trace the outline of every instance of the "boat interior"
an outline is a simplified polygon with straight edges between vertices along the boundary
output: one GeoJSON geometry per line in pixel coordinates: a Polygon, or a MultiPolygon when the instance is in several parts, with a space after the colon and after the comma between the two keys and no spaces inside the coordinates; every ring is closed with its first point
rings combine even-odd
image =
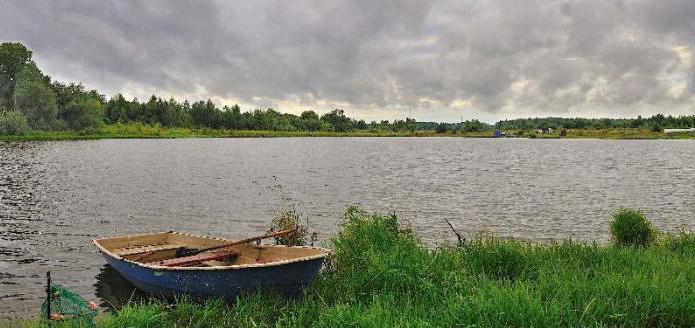
{"type": "Polygon", "coordinates": [[[187,256],[182,260],[181,251],[197,250],[229,243],[234,241],[175,232],[156,233],[126,236],[122,237],[97,239],[93,241],[101,250],[109,253],[110,255],[146,265],[176,267],[220,267],[268,264],[276,262],[298,260],[305,258],[321,257],[327,255],[327,250],[313,247],[290,247],[251,243],[245,243],[201,253],[195,256],[187,256]]]}

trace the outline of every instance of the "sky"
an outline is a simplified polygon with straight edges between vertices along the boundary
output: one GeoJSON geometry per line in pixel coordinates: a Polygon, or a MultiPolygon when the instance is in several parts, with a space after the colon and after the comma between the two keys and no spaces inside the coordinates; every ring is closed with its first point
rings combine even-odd
{"type": "Polygon", "coordinates": [[[238,104],[245,110],[273,107],[283,112],[297,113],[310,109],[322,113],[335,108],[344,109],[347,115],[368,121],[412,117],[420,121],[453,121],[476,119],[491,122],[504,119],[545,116],[632,117],[658,113],[695,115],[695,0],[505,1],[434,0],[430,1],[317,0],[267,1],[105,1],[99,0],[67,1],[0,0],[0,41],[20,41],[33,50],[38,67],[56,80],[80,82],[109,96],[119,93],[143,100],[154,94],[167,98],[198,100],[211,98],[218,106],[238,104]]]}

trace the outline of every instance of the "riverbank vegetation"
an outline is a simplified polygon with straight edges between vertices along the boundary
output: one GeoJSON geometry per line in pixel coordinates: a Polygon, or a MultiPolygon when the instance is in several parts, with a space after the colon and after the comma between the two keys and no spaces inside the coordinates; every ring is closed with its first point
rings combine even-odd
{"type": "MultiPolygon", "coordinates": [[[[310,108],[298,115],[286,113],[271,108],[243,110],[238,105],[218,107],[210,99],[190,102],[166,99],[153,95],[148,100],[127,99],[119,93],[109,99],[96,90],[89,90],[79,83],[66,83],[55,81],[41,71],[32,59],[32,52],[20,43],[0,43],[0,140],[69,140],[113,138],[188,137],[271,137],[312,136],[431,136],[442,135],[472,137],[492,137],[495,129],[504,131],[510,136],[524,137],[645,138],[675,138],[662,133],[663,128],[676,128],[695,127],[695,115],[674,117],[659,114],[648,118],[625,119],[543,118],[504,120],[493,125],[477,120],[470,120],[456,123],[418,122],[411,118],[367,122],[349,117],[339,108],[320,114],[310,108]]],[[[674,136],[680,138],[695,138],[695,133],[674,136]]]]}
{"type": "Polygon", "coordinates": [[[340,233],[332,241],[334,251],[330,264],[301,299],[287,299],[268,293],[245,295],[230,305],[217,300],[200,304],[186,299],[169,306],[159,301],[129,305],[117,312],[102,317],[97,324],[101,327],[450,327],[454,326],[505,327],[690,327],[695,325],[695,247],[694,233],[662,234],[646,243],[617,240],[654,227],[646,225],[642,212],[623,210],[617,212],[613,221],[615,244],[607,245],[566,241],[541,244],[501,239],[482,234],[462,238],[458,244],[434,249],[427,248],[397,217],[370,214],[353,207],[345,214],[340,233]]]}
{"type": "MultiPolygon", "coordinates": [[[[198,128],[166,127],[158,125],[146,125],[139,123],[103,125],[97,129],[77,131],[71,130],[43,131],[31,131],[20,135],[12,134],[0,134],[0,141],[45,141],[68,140],[118,139],[141,138],[263,138],[286,137],[448,137],[489,138],[493,136],[493,131],[452,131],[440,132],[429,130],[403,131],[375,130],[359,130],[342,132],[330,131],[292,131],[270,130],[237,130],[198,128]]],[[[576,130],[556,131],[544,133],[540,131],[528,131],[524,130],[507,132],[506,136],[513,138],[551,139],[580,139],[584,138],[597,139],[695,139],[695,133],[672,133],[666,134],[644,129],[621,129],[589,130],[580,129],[576,130]]]]}

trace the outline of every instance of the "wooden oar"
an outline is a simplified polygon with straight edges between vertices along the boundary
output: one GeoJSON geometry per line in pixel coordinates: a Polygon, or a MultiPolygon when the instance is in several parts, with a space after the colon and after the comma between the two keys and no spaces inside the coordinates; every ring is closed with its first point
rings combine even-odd
{"type": "Polygon", "coordinates": [[[194,255],[210,251],[234,246],[247,243],[261,240],[276,237],[282,236],[297,232],[298,228],[296,226],[295,228],[268,234],[261,236],[249,238],[242,240],[232,242],[225,244],[214,246],[206,248],[189,250],[183,252],[177,257],[181,257],[194,255]]]}
{"type": "MultiPolygon", "coordinates": [[[[230,247],[255,241],[276,237],[282,236],[297,232],[298,227],[295,228],[272,233],[261,236],[254,237],[232,242],[225,244],[210,247],[199,249],[190,249],[183,247],[177,250],[175,258],[185,257],[194,255],[214,250],[219,249],[230,247]]],[[[146,258],[154,253],[154,251],[146,252],[135,258],[131,260],[137,262],[138,262],[146,258]]]]}

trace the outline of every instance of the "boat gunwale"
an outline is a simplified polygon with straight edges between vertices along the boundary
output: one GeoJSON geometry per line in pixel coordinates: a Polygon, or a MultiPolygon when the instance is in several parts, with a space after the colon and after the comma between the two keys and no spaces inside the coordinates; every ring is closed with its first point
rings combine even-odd
{"type": "Polygon", "coordinates": [[[131,237],[137,237],[160,234],[177,234],[197,238],[209,239],[223,241],[233,242],[233,240],[181,232],[171,231],[138,234],[115,237],[93,239],[92,241],[102,253],[112,258],[130,263],[141,267],[155,270],[178,271],[209,271],[232,270],[280,266],[288,264],[329,257],[331,250],[322,247],[306,246],[267,245],[261,246],[275,248],[298,248],[313,249],[323,251],[320,254],[307,256],[287,260],[268,262],[270,263],[256,263],[232,265],[208,267],[169,267],[138,262],[127,259],[115,254],[99,243],[103,241],[116,238],[131,237]]]}

